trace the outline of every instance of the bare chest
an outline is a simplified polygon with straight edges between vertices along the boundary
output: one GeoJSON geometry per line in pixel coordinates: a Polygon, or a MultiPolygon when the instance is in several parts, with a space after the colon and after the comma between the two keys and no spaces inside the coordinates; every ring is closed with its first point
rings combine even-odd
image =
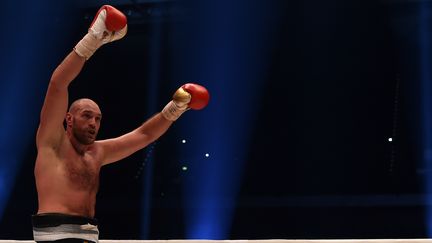
{"type": "Polygon", "coordinates": [[[99,176],[100,168],[99,163],[94,155],[89,154],[79,155],[75,153],[71,152],[64,158],[63,169],[65,176],[70,184],[70,186],[79,190],[89,190],[87,191],[97,190],[99,183],[99,176]]]}

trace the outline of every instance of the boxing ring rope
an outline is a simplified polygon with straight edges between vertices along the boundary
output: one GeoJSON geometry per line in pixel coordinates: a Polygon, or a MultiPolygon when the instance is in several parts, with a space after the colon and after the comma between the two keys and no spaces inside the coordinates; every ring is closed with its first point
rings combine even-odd
{"type": "MultiPolygon", "coordinates": [[[[269,240],[100,240],[99,243],[432,243],[432,239],[364,239],[330,240],[284,240],[273,239],[269,240]]],[[[34,243],[34,241],[28,240],[23,240],[19,241],[13,240],[0,240],[0,243],[34,243]]]]}

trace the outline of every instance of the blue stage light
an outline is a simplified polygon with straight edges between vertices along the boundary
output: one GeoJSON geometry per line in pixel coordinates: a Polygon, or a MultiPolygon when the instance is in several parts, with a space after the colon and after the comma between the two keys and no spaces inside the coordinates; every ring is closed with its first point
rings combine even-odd
{"type": "MultiPolygon", "coordinates": [[[[2,217],[7,202],[16,180],[16,176],[20,169],[25,155],[29,148],[34,148],[36,131],[39,120],[39,114],[47,84],[50,77],[51,67],[48,61],[56,53],[58,48],[51,45],[56,30],[53,26],[52,20],[65,11],[66,5],[51,3],[47,1],[40,1],[36,3],[32,1],[24,1],[16,2],[10,1],[2,3],[1,26],[2,32],[7,33],[7,38],[2,38],[2,54],[0,58],[0,71],[2,78],[0,85],[0,203],[0,217],[2,217]]],[[[34,163],[34,161],[23,161],[27,163],[34,163]]]]}
{"type": "Polygon", "coordinates": [[[188,139],[187,144],[182,145],[180,161],[188,161],[189,169],[184,181],[185,233],[187,239],[228,239],[237,196],[241,181],[252,130],[261,98],[261,91],[266,79],[267,56],[271,43],[273,27],[272,17],[276,15],[275,6],[261,1],[242,0],[238,1],[219,0],[195,1],[191,8],[190,25],[179,25],[172,34],[176,41],[173,48],[174,63],[177,68],[173,73],[186,80],[192,80],[208,88],[211,96],[209,106],[200,111],[189,112],[178,121],[181,130],[187,131],[188,139]]]}
{"type": "MultiPolygon", "coordinates": [[[[148,79],[148,85],[147,92],[145,96],[146,100],[142,101],[147,105],[147,113],[145,116],[145,120],[152,116],[160,109],[157,104],[157,91],[159,87],[160,79],[160,65],[161,37],[162,31],[161,22],[157,21],[151,23],[151,27],[149,33],[150,39],[151,41],[148,49],[150,52],[150,65],[147,81],[148,79]]],[[[142,239],[148,239],[150,235],[151,213],[151,205],[153,182],[153,163],[154,159],[152,153],[148,158],[148,162],[145,168],[143,179],[143,188],[141,214],[141,235],[142,239]]]]}
{"type": "MultiPolygon", "coordinates": [[[[420,72],[422,96],[422,108],[423,152],[423,160],[424,166],[426,172],[424,180],[425,184],[425,193],[429,196],[432,192],[432,176],[430,172],[432,171],[432,97],[431,99],[432,91],[432,51],[431,40],[432,42],[431,29],[432,25],[430,23],[432,20],[432,4],[429,2],[419,2],[419,19],[418,17],[419,24],[419,47],[420,67],[419,72],[420,72]]],[[[426,222],[427,226],[428,234],[430,237],[432,234],[432,210],[431,206],[427,206],[426,212],[427,212],[426,222]]],[[[431,198],[428,196],[424,198],[427,200],[426,205],[431,205],[431,198]]]]}

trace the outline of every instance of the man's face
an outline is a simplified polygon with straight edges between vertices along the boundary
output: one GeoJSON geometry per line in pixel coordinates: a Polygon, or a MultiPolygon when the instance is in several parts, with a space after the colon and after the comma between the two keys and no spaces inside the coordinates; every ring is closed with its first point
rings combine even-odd
{"type": "Polygon", "coordinates": [[[86,103],[81,105],[76,111],[72,113],[71,125],[72,133],[78,142],[85,145],[89,145],[93,143],[96,139],[100,126],[102,116],[98,106],[96,104],[86,103]]]}

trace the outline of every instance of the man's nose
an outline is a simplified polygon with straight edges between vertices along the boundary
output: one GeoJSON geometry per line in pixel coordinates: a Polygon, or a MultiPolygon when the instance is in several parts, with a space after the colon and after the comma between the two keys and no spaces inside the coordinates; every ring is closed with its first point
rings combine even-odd
{"type": "Polygon", "coordinates": [[[93,128],[97,127],[96,126],[96,121],[93,117],[93,119],[90,119],[89,126],[91,126],[93,128]]]}

